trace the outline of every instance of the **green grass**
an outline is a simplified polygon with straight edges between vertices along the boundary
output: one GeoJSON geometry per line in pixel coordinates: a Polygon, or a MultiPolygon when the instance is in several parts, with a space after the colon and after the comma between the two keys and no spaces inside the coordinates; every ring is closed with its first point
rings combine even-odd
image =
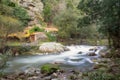
{"type": "Polygon", "coordinates": [[[21,46],[23,42],[15,41],[8,41],[7,44],[9,46],[21,46]]]}

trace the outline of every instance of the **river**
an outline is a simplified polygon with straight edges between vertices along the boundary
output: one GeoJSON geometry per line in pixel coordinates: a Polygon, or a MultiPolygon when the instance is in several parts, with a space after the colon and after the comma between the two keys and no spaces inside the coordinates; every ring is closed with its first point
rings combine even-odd
{"type": "Polygon", "coordinates": [[[8,73],[15,72],[19,72],[23,71],[28,68],[31,67],[39,67],[44,64],[49,63],[53,64],[55,63],[60,65],[60,66],[65,68],[68,69],[73,68],[71,69],[75,68],[76,70],[76,68],[81,70],[83,71],[87,70],[91,70],[94,64],[96,64],[91,60],[95,58],[99,58],[99,53],[103,48],[104,50],[105,46],[97,46],[81,45],[70,45],[72,46],[68,46],[66,47],[70,49],[70,51],[66,51],[58,54],[40,55],[36,55],[24,56],[19,56],[11,58],[8,62],[7,60],[7,64],[6,68],[3,69],[4,72],[8,73]],[[97,56],[88,56],[87,54],[92,51],[89,50],[93,48],[97,48],[97,51],[94,51],[96,55],[97,56]]]}

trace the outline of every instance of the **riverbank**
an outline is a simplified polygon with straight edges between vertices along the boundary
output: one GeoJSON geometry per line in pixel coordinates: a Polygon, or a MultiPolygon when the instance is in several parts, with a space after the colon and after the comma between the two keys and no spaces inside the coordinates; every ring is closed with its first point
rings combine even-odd
{"type": "MultiPolygon", "coordinates": [[[[114,69],[114,67],[112,67],[117,65],[116,61],[113,60],[108,58],[108,59],[101,58],[97,57],[99,50],[104,49],[104,47],[100,47],[84,45],[71,45],[73,46],[68,46],[69,49],[73,51],[68,51],[60,54],[54,55],[53,54],[44,56],[45,55],[40,56],[36,55],[37,56],[30,56],[32,57],[27,56],[19,57],[19,56],[12,60],[13,61],[7,62],[11,65],[8,66],[11,67],[10,70],[14,70],[16,71],[12,74],[7,75],[6,73],[5,76],[3,72],[1,75],[1,80],[87,80],[119,80],[119,66],[118,64],[115,68],[115,71],[118,70],[115,75],[113,71],[109,72],[112,69],[114,69]],[[43,65],[42,66],[46,63],[50,63],[52,65],[58,65],[60,68],[56,70],[51,73],[46,75],[42,73],[41,72],[41,68],[39,64],[43,65]],[[79,63],[79,67],[83,66],[81,69],[72,68],[69,68],[71,64],[72,65],[76,65],[75,58],[80,58],[81,61],[79,62],[77,64],[79,63]],[[88,51],[95,50],[93,49],[98,48],[98,52],[94,53],[97,55],[88,55],[88,51]],[[60,66],[62,62],[60,61],[63,60],[67,60],[67,65],[66,68],[60,66]],[[91,64],[92,64],[91,61],[95,63],[95,65],[91,67],[90,66],[86,66],[89,68],[85,68],[86,65],[91,64]],[[25,69],[21,72],[18,70],[26,67],[28,69],[25,69]],[[69,59],[73,59],[72,63],[73,61],[74,64],[69,63],[72,61],[68,60],[69,59]],[[30,65],[34,65],[32,66],[28,66],[28,64],[30,65]],[[86,71],[81,71],[84,69],[86,71]],[[114,76],[118,76],[118,78],[115,77],[114,76]],[[83,54],[85,55],[80,55],[83,54]],[[33,67],[36,66],[38,67],[33,67]],[[82,61],[82,64],[81,63],[82,61]],[[89,69],[90,68],[92,69],[89,69]],[[103,74],[104,73],[106,74],[103,74]]],[[[118,59],[117,61],[119,62],[120,60],[118,59]]],[[[63,64],[66,63],[66,62],[63,62],[63,64]]]]}
{"type": "Polygon", "coordinates": [[[43,73],[41,73],[41,69],[39,68],[30,68],[27,70],[21,73],[16,73],[8,75],[0,75],[0,79],[3,80],[119,80],[120,78],[120,59],[107,59],[109,58],[105,59],[106,58],[98,60],[96,61],[100,64],[96,64],[93,69],[93,70],[85,72],[81,72],[80,70],[72,69],[66,70],[62,68],[60,68],[56,70],[49,74],[43,73]]]}

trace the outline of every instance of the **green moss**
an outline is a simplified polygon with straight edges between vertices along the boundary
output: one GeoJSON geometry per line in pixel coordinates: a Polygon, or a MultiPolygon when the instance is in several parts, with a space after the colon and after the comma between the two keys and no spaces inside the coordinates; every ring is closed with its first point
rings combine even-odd
{"type": "Polygon", "coordinates": [[[0,78],[6,75],[5,74],[4,72],[0,72],[0,78]]]}
{"type": "Polygon", "coordinates": [[[41,73],[46,74],[50,74],[57,71],[59,68],[60,70],[59,66],[51,64],[44,64],[41,68],[41,73]]]}

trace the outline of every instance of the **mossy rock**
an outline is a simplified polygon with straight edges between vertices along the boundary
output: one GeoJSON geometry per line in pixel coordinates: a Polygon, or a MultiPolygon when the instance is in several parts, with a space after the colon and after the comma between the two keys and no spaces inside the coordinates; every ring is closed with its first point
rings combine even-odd
{"type": "Polygon", "coordinates": [[[94,67],[94,69],[98,69],[103,67],[104,68],[108,68],[108,65],[103,63],[99,63],[101,64],[96,64],[94,67]]]}
{"type": "Polygon", "coordinates": [[[55,72],[60,69],[58,65],[50,64],[44,64],[41,68],[41,73],[44,74],[51,74],[55,72]]]}

